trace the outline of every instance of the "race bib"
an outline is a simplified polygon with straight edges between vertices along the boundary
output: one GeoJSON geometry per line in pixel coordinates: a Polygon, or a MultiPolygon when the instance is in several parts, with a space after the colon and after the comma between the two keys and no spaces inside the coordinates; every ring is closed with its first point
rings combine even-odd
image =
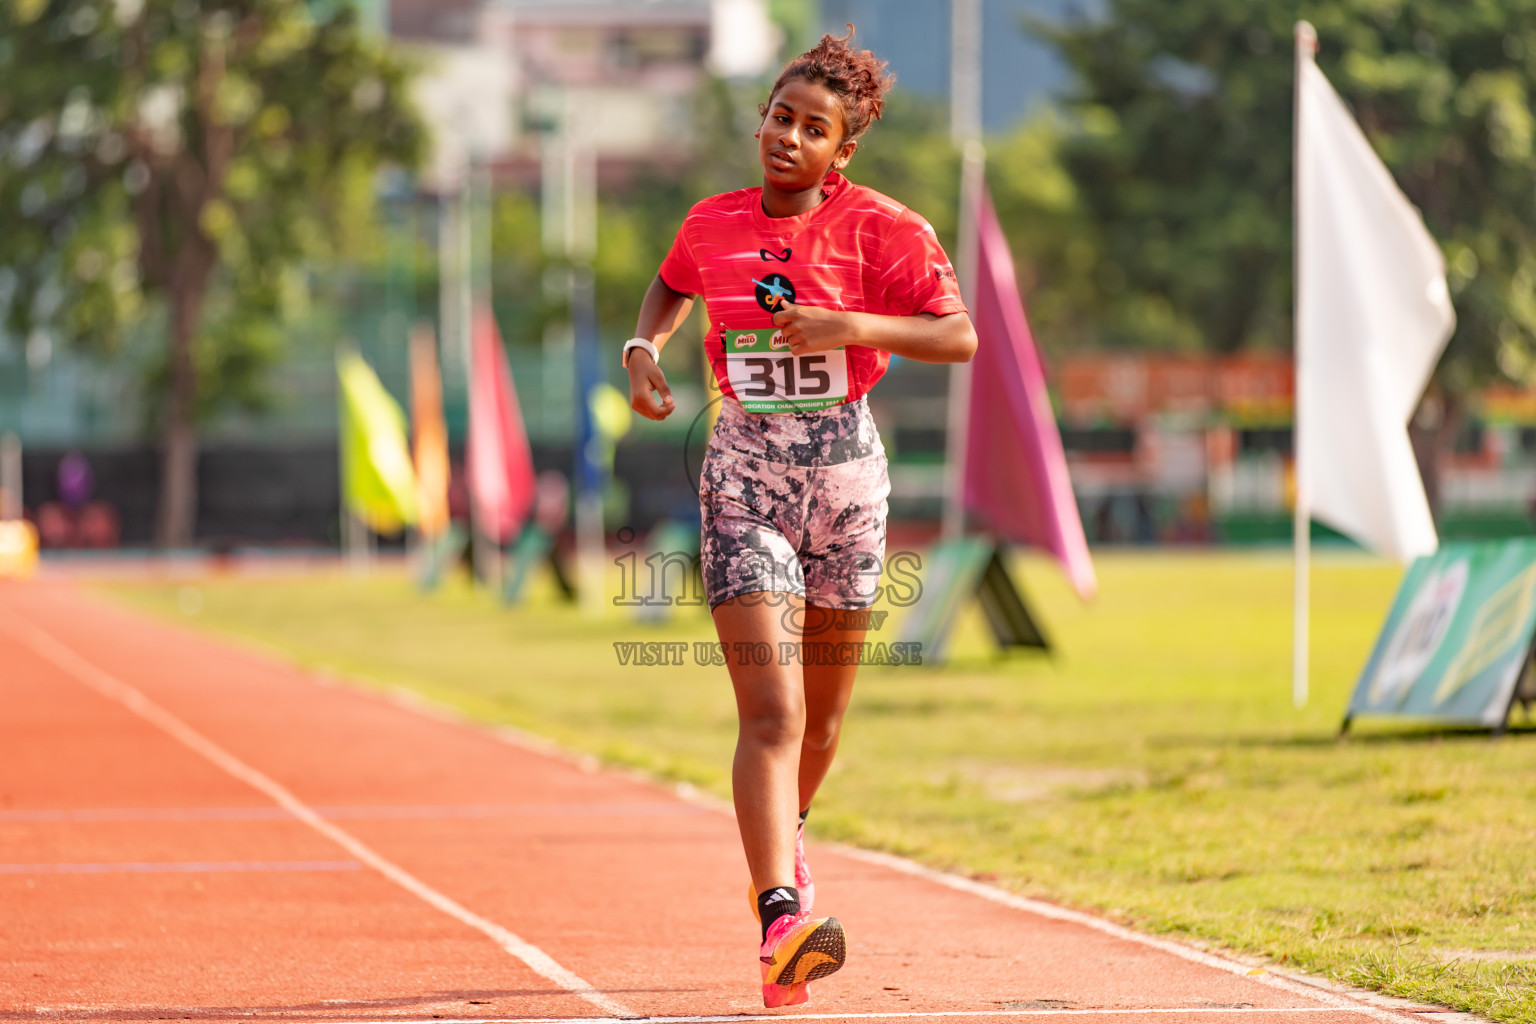
{"type": "Polygon", "coordinates": [[[802,412],[825,409],[845,402],[848,397],[847,359],[844,348],[794,356],[776,328],[752,330],[722,330],[728,381],[732,391],[743,408],[754,413],[802,412]]]}

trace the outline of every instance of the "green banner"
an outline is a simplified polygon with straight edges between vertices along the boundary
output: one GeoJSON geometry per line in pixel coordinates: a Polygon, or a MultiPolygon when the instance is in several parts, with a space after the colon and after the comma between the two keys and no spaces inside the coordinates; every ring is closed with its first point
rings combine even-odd
{"type": "Polygon", "coordinates": [[[1433,555],[1419,558],[1406,574],[1372,654],[1358,682],[1349,709],[1350,718],[1363,715],[1411,716],[1502,727],[1536,630],[1536,542],[1535,538],[1444,545],[1433,555]]]}

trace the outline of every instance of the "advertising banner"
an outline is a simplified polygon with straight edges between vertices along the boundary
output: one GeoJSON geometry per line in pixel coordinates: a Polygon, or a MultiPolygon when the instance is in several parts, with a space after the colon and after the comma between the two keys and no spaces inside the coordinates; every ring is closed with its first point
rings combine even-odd
{"type": "Polygon", "coordinates": [[[899,634],[901,642],[917,645],[924,665],[941,666],[948,657],[949,643],[960,613],[973,594],[978,600],[1000,650],[1034,648],[1049,652],[1051,646],[1038,626],[1005,564],[1001,545],[987,536],[973,536],[937,543],[926,555],[921,595],[903,622],[899,634]]]}
{"type": "Polygon", "coordinates": [[[1361,715],[1412,716],[1500,728],[1504,724],[1536,630],[1536,538],[1486,542],[1445,544],[1436,553],[1416,559],[1404,579],[1372,654],[1356,686],[1345,723],[1361,715]]]}

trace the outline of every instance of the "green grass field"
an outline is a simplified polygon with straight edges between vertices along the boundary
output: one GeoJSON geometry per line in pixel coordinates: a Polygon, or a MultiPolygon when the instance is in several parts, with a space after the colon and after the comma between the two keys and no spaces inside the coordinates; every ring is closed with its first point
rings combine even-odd
{"type": "MultiPolygon", "coordinates": [[[[1292,709],[1289,684],[1291,567],[1280,554],[1107,554],[1099,556],[1102,596],[1085,608],[1044,561],[1020,562],[1029,597],[1057,646],[1056,656],[994,655],[978,612],[968,612],[949,668],[864,668],[838,761],[815,807],[812,830],[823,837],[896,852],[1035,896],[1093,910],[1133,926],[1272,958],[1281,964],[1512,1021],[1536,1022],[1536,736],[1394,731],[1367,724],[1347,743],[1334,740],[1341,714],[1401,575],[1397,569],[1357,557],[1325,556],[1314,569],[1313,696],[1303,712],[1292,709]]],[[[729,686],[722,668],[619,666],[613,640],[713,640],[711,621],[697,610],[665,627],[644,627],[617,614],[595,622],[543,595],[511,611],[460,583],[423,597],[401,576],[295,578],[113,586],[115,599],[275,649],[298,663],[414,690],[486,721],[515,724],[581,750],[727,797],[735,723],[729,686]]]]}

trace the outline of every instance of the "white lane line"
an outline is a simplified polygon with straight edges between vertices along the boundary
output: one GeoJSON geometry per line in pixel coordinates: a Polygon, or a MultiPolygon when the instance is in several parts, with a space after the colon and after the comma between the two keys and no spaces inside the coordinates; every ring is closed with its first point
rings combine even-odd
{"type": "Polygon", "coordinates": [[[118,873],[209,873],[232,872],[315,872],[360,870],[363,865],[355,860],[336,861],[169,862],[93,862],[71,863],[0,863],[0,874],[95,874],[118,873]]]}
{"type": "Polygon", "coordinates": [[[1321,988],[1296,981],[1174,942],[1142,934],[1085,913],[1016,895],[986,884],[935,870],[897,856],[838,845],[839,852],[849,857],[917,877],[1045,918],[1077,924],[1123,940],[1159,950],[1189,961],[1232,974],[1288,993],[1325,1002],[1331,1009],[1362,1013],[1377,1020],[1397,1024],[1422,1019],[1413,1015],[1394,1012],[1341,996],[1321,988]]]}
{"type": "MultiPolygon", "coordinates": [[[[1217,1006],[1129,1008],[984,1010],[962,1011],[905,1011],[844,1013],[652,1017],[638,1018],[632,1024],[735,1024],[749,1022],[784,1020],[842,1020],[988,1017],[1123,1016],[1151,1014],[1167,1015],[1339,1013],[1363,1013],[1370,1008],[1357,1005],[1348,1007],[1317,1006],[1301,1007],[1221,1007],[1217,1006]]],[[[469,1018],[391,1019],[388,1024],[612,1024],[609,1018],[545,1018],[469,1018]]],[[[379,1024],[379,1021],[316,1021],[305,1024],[379,1024]]]]}
{"type": "Polygon", "coordinates": [[[16,620],[0,621],[1,626],[42,657],[108,699],[114,700],[234,777],[260,791],[297,818],[429,905],[486,935],[543,978],[580,997],[611,1016],[631,1018],[640,1016],[559,964],[545,952],[500,925],[477,914],[409,874],[342,829],[323,818],[276,781],[244,763],[149,699],[141,692],[89,662],[40,627],[16,620]]]}

